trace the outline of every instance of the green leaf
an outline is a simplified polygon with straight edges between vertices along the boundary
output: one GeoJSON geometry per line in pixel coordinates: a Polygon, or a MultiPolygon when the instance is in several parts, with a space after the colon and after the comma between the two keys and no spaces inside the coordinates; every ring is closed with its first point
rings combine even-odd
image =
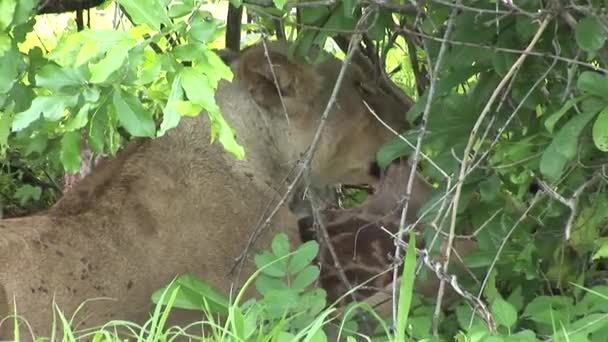
{"type": "Polygon", "coordinates": [[[515,308],[508,302],[499,296],[494,299],[491,305],[491,310],[497,323],[506,327],[511,328],[517,321],[517,312],[515,308]]]}
{"type": "Polygon", "coordinates": [[[3,155],[5,150],[8,145],[8,138],[10,134],[10,130],[13,117],[11,113],[0,111],[0,156],[3,155]]]}
{"type": "Polygon", "coordinates": [[[243,147],[237,143],[235,136],[232,130],[228,124],[224,119],[219,111],[220,110],[207,110],[208,117],[211,121],[212,125],[211,130],[212,142],[216,137],[222,145],[228,152],[232,153],[234,157],[238,160],[242,160],[245,156],[245,152],[243,147]]]}
{"type": "Polygon", "coordinates": [[[289,251],[289,241],[287,235],[283,233],[279,233],[274,237],[272,242],[271,244],[272,250],[276,258],[281,258],[288,255],[289,251]]]}
{"type": "Polygon", "coordinates": [[[80,145],[81,139],[79,131],[72,131],[64,134],[61,140],[61,146],[60,159],[64,167],[65,171],[70,172],[76,172],[80,170],[80,165],[81,161],[80,154],[80,145]]]}
{"type": "Polygon", "coordinates": [[[204,43],[208,43],[212,41],[219,27],[220,21],[214,18],[211,12],[203,10],[200,10],[192,16],[190,22],[190,28],[188,33],[193,40],[198,41],[204,43]]]}
{"type": "Polygon", "coordinates": [[[605,241],[595,253],[593,254],[592,259],[594,261],[602,258],[607,259],[608,257],[608,241],[605,241]]]}
{"type": "Polygon", "coordinates": [[[267,251],[263,251],[262,253],[258,254],[254,257],[254,261],[258,269],[260,269],[261,273],[272,277],[282,277],[286,275],[285,268],[285,264],[284,260],[277,261],[277,258],[271,253],[267,251]]]}
{"type": "Polygon", "coordinates": [[[114,92],[113,97],[113,103],[116,109],[118,115],[118,119],[121,124],[127,131],[130,135],[137,137],[152,137],[155,133],[155,124],[152,117],[143,107],[138,99],[134,96],[117,87],[114,92]]]}
{"type": "MultiPolygon", "coordinates": [[[[414,148],[405,142],[402,138],[397,136],[382,145],[378,151],[376,157],[376,159],[380,168],[385,169],[391,162],[400,157],[408,155],[414,152],[414,148]]],[[[417,139],[418,134],[414,131],[410,131],[401,135],[406,139],[415,146],[417,139]]]]}
{"type": "Polygon", "coordinates": [[[562,296],[538,296],[531,301],[527,306],[522,316],[539,323],[550,325],[556,322],[562,322],[564,323],[569,322],[570,312],[573,308],[572,306],[573,298],[562,296]]]}
{"type": "Polygon", "coordinates": [[[608,107],[606,107],[600,113],[595,121],[592,131],[593,140],[596,147],[600,150],[604,152],[608,152],[608,107]]]}
{"type": "Polygon", "coordinates": [[[65,131],[72,131],[77,130],[84,127],[88,122],[88,116],[91,106],[88,102],[79,109],[78,113],[67,122],[65,126],[65,131]]]}
{"type": "Polygon", "coordinates": [[[21,206],[25,206],[31,200],[35,201],[39,201],[42,193],[42,189],[40,187],[27,184],[19,187],[14,194],[14,198],[18,199],[21,206]]]}
{"type": "Polygon", "coordinates": [[[88,62],[92,59],[96,57],[99,51],[99,46],[98,41],[94,39],[89,39],[91,40],[86,41],[78,53],[75,62],[74,66],[77,67],[83,64],[88,62]]]}
{"type": "Polygon", "coordinates": [[[86,79],[82,71],[82,70],[64,67],[53,64],[47,64],[37,72],[35,78],[37,86],[49,89],[55,92],[60,92],[70,87],[78,88],[86,83],[86,79]]]}
{"type": "Polygon", "coordinates": [[[499,178],[495,175],[493,175],[481,182],[480,187],[480,193],[482,202],[487,203],[493,203],[496,199],[500,193],[501,184],[499,178]]]}
{"type": "Polygon", "coordinates": [[[596,114],[595,112],[585,112],[574,117],[564,125],[544,152],[541,157],[540,166],[540,170],[542,174],[553,180],[558,178],[566,164],[576,156],[579,137],[582,131],[589,122],[596,114]]]}
{"type": "Polygon", "coordinates": [[[215,99],[213,90],[210,86],[207,77],[196,69],[189,67],[185,67],[181,73],[181,84],[186,94],[191,102],[201,105],[208,110],[214,110],[218,109],[215,99]]]}
{"type": "Polygon", "coordinates": [[[163,110],[163,120],[160,126],[159,131],[157,135],[159,137],[163,136],[168,130],[173,128],[177,126],[181,118],[180,114],[175,105],[183,98],[183,94],[181,82],[181,73],[177,74],[172,83],[171,93],[170,94],[164,109],[163,110]]]}
{"type": "Polygon", "coordinates": [[[300,272],[297,275],[291,285],[292,288],[296,290],[304,290],[308,286],[314,282],[319,277],[320,273],[320,268],[314,265],[310,265],[312,266],[308,266],[300,272]]]}
{"type": "Polygon", "coordinates": [[[179,18],[184,16],[188,14],[193,10],[193,6],[189,4],[185,4],[179,1],[173,1],[170,6],[169,9],[168,13],[169,17],[174,18],[179,18]]]}
{"type": "Polygon", "coordinates": [[[28,21],[28,20],[33,13],[33,10],[37,4],[38,4],[39,0],[18,0],[15,12],[13,16],[13,25],[15,26],[20,25],[28,21]]]}
{"type": "Polygon", "coordinates": [[[599,96],[605,99],[608,99],[608,78],[598,73],[589,71],[582,72],[577,81],[577,87],[581,92],[599,96]]]}
{"type": "Polygon", "coordinates": [[[19,53],[17,52],[14,46],[12,48],[4,53],[4,55],[0,56],[0,94],[3,94],[9,92],[13,86],[13,85],[18,79],[18,72],[19,74],[18,66],[22,63],[22,59],[19,53]]]}
{"type": "Polygon", "coordinates": [[[256,288],[261,295],[266,296],[270,294],[275,291],[283,291],[289,289],[287,285],[279,278],[274,277],[262,274],[258,276],[255,282],[256,288]]]}
{"type": "Polygon", "coordinates": [[[319,246],[317,242],[313,240],[311,240],[299,246],[292,256],[289,264],[287,268],[288,273],[292,275],[297,274],[307,266],[310,265],[311,261],[315,258],[319,250],[319,246]]]}
{"type": "Polygon", "coordinates": [[[163,70],[163,58],[166,58],[168,56],[159,56],[153,52],[145,50],[143,54],[143,61],[138,71],[137,80],[133,83],[136,85],[145,85],[150,83],[156,80],[159,76],[163,70]]]}
{"type": "Polygon", "coordinates": [[[600,49],[604,44],[606,40],[606,35],[601,25],[595,17],[585,17],[576,24],[575,31],[575,39],[580,48],[588,52],[594,52],[600,49]]]}
{"type": "Polygon", "coordinates": [[[4,31],[11,23],[13,21],[13,17],[16,9],[17,1],[15,0],[2,0],[0,3],[0,31],[4,31]]]}
{"type": "Polygon", "coordinates": [[[584,95],[575,98],[569,99],[559,110],[552,114],[545,120],[544,124],[549,133],[553,133],[555,125],[559,120],[565,114],[575,105],[582,100],[583,100],[589,97],[584,95]]]}
{"type": "Polygon", "coordinates": [[[273,0],[275,7],[282,10],[284,6],[287,2],[287,0],[273,0]]]}
{"type": "Polygon", "coordinates": [[[72,107],[77,104],[78,96],[40,96],[35,98],[30,107],[30,108],[25,111],[16,114],[13,123],[12,131],[20,131],[27,127],[33,122],[39,119],[41,114],[50,121],[57,121],[64,117],[66,107],[72,107]]]}
{"type": "MultiPolygon", "coordinates": [[[[175,288],[179,287],[179,291],[173,306],[179,308],[198,311],[204,309],[205,300],[213,313],[218,313],[225,316],[228,312],[229,302],[222,292],[210,284],[202,280],[195,275],[191,274],[185,274],[178,277],[173,283],[154,292],[152,296],[152,301],[157,304],[160,302],[163,292],[167,291],[172,292],[175,288]]],[[[160,304],[166,305],[166,300],[160,304]]]]}
{"type": "Polygon", "coordinates": [[[2,57],[5,53],[11,49],[12,44],[12,40],[10,36],[8,34],[0,32],[0,57],[2,57]]]}
{"type": "Polygon", "coordinates": [[[174,106],[176,111],[182,116],[194,117],[199,115],[203,110],[203,107],[199,105],[195,104],[189,101],[177,101],[174,106]]]}
{"type": "Polygon", "coordinates": [[[128,55],[130,48],[132,47],[131,42],[127,41],[121,44],[118,44],[109,50],[104,58],[97,63],[90,66],[91,75],[90,82],[93,83],[103,83],[109,78],[111,74],[123,66],[128,55]]]}
{"type": "Polygon", "coordinates": [[[149,0],[145,1],[135,0],[117,0],[118,3],[124,7],[126,11],[131,17],[136,24],[145,24],[156,31],[160,31],[160,25],[171,26],[171,22],[164,7],[164,3],[160,0],[149,0]]]}
{"type": "Polygon", "coordinates": [[[415,233],[410,233],[401,281],[399,293],[398,306],[398,316],[396,337],[398,341],[405,341],[407,323],[411,308],[414,286],[416,266],[416,237],[415,233]]]}

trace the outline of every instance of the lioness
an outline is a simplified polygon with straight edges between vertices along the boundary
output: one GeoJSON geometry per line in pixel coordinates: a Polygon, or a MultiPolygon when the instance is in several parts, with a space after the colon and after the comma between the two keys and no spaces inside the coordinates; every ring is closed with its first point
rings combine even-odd
{"type": "MultiPolygon", "coordinates": [[[[53,298],[68,319],[84,300],[102,297],[114,298],[89,301],[80,309],[73,323],[76,329],[99,325],[111,319],[123,319],[142,323],[148,318],[152,304],[149,295],[181,273],[195,273],[227,293],[232,285],[229,272],[270,201],[282,194],[284,181],[294,163],[308,147],[340,70],[341,62],[333,58],[315,67],[289,60],[286,56],[287,47],[273,42],[268,58],[262,45],[252,47],[230,64],[236,80],[221,83],[215,96],[226,120],[236,131],[237,139],[246,149],[246,160],[237,161],[216,144],[210,145],[209,124],[205,115],[195,119],[182,120],[178,127],[157,140],[138,140],[131,143],[114,159],[104,162],[49,210],[34,216],[0,221],[0,317],[12,313],[14,301],[18,313],[27,319],[36,335],[49,336],[51,327],[53,298]],[[274,76],[266,59],[273,60],[274,76]],[[282,91],[283,101],[278,98],[277,87],[282,91]]],[[[396,127],[404,127],[405,107],[381,91],[371,93],[363,90],[368,79],[356,66],[350,65],[313,161],[312,181],[320,185],[334,182],[367,183],[375,181],[370,172],[377,149],[391,136],[369,112],[362,100],[367,101],[384,120],[396,127]]],[[[284,231],[297,241],[293,218],[285,207],[275,216],[271,229],[263,235],[256,248],[267,246],[275,232],[284,231]]],[[[3,323],[0,339],[11,338],[11,324],[3,323]]],[[[247,262],[243,274],[250,274],[253,263],[247,262]]]]}

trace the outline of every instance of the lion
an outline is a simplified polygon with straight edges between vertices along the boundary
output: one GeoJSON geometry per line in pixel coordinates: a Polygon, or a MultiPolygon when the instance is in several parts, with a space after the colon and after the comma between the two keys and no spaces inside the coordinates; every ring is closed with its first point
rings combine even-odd
{"type": "MultiPolygon", "coordinates": [[[[126,320],[139,323],[145,322],[154,306],[150,298],[153,292],[170,282],[177,275],[187,273],[196,274],[227,294],[233,285],[230,271],[267,208],[283,194],[294,164],[308,148],[343,63],[334,57],[315,66],[288,58],[286,44],[275,43],[257,45],[243,51],[230,65],[236,78],[232,82],[220,81],[215,97],[223,115],[247,153],[243,160],[236,160],[216,144],[210,144],[210,124],[204,116],[182,120],[176,128],[157,139],[135,139],[113,159],[105,160],[47,211],[28,217],[0,220],[0,318],[15,313],[25,318],[36,336],[49,336],[53,317],[52,302],[69,318],[78,310],[73,322],[74,329],[98,326],[110,320],[126,320]],[[269,68],[268,59],[272,60],[273,68],[269,68]]],[[[336,183],[373,183],[377,181],[372,172],[376,150],[392,136],[370,113],[364,101],[385,121],[395,127],[406,128],[405,115],[408,108],[386,93],[368,90],[371,80],[354,64],[349,66],[312,161],[311,182],[320,186],[336,183]]],[[[297,241],[297,231],[291,228],[295,219],[286,207],[281,207],[273,219],[270,229],[261,236],[252,251],[267,247],[276,232],[285,232],[293,241],[297,241]]],[[[11,338],[13,326],[10,318],[1,326],[0,339],[11,338]]],[[[251,274],[254,268],[252,261],[247,259],[242,274],[251,274]]],[[[187,319],[202,320],[202,313],[196,313],[187,319]]],[[[22,336],[29,331],[21,327],[22,336]]]]}

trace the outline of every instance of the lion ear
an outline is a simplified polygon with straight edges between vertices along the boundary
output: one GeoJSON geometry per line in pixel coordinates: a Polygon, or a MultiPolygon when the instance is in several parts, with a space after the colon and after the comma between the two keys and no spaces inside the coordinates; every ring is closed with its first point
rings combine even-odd
{"type": "Polygon", "coordinates": [[[323,78],[309,65],[292,61],[288,58],[287,53],[274,50],[269,45],[266,50],[262,44],[245,50],[240,58],[238,70],[238,76],[241,82],[249,91],[256,102],[262,107],[269,108],[282,107],[281,96],[285,102],[296,100],[299,102],[312,100],[320,90],[323,78]]]}

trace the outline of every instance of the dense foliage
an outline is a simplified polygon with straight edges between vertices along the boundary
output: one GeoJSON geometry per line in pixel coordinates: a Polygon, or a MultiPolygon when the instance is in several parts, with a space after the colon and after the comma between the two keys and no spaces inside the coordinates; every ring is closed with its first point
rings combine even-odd
{"type": "MultiPolygon", "coordinates": [[[[436,187],[436,195],[421,212],[430,227],[425,235],[426,244],[449,237],[476,239],[481,249],[464,259],[478,281],[461,284],[487,304],[498,327],[492,338],[484,320],[471,318],[472,309],[462,300],[442,315],[437,335],[462,341],[534,341],[544,339],[575,341],[602,341],[608,331],[607,236],[608,196],[606,191],[608,139],[608,53],[608,22],[603,1],[447,1],[410,2],[400,1],[332,1],[312,2],[272,1],[230,1],[257,15],[254,24],[245,28],[269,36],[277,34],[277,19],[296,40],[294,53],[304,53],[313,45],[326,46],[355,31],[364,33],[365,52],[417,102],[405,115],[417,127],[392,140],[377,155],[382,166],[399,155],[418,155],[422,172],[436,187]]],[[[23,50],[32,37],[34,0],[1,0],[0,5],[0,149],[3,159],[0,187],[4,202],[25,205],[33,200],[49,204],[60,194],[60,172],[79,170],[81,139],[96,153],[114,154],[131,136],[158,137],[176,125],[182,116],[193,116],[205,109],[216,139],[238,159],[246,153],[238,143],[212,98],[219,80],[232,78],[231,72],[211,49],[224,32],[222,20],[199,8],[199,1],[117,0],[135,25],[127,30],[66,30],[55,48],[47,52],[42,45],[23,50]]],[[[314,292],[284,291],[285,297],[265,299],[264,318],[276,319],[278,302],[296,305],[287,309],[307,313],[279,329],[302,328],[320,311],[316,296],[307,301],[310,307],[296,306],[298,296],[314,296],[314,292]]],[[[434,305],[414,296],[408,320],[408,335],[415,340],[431,337],[434,305]]],[[[286,270],[266,271],[257,287],[263,294],[284,285],[275,279],[286,270]]],[[[302,268],[301,285],[311,283],[315,271],[302,268]]],[[[266,253],[257,260],[262,267],[272,258],[266,253]]],[[[279,244],[280,255],[286,254],[283,242],[279,244]]]]}

